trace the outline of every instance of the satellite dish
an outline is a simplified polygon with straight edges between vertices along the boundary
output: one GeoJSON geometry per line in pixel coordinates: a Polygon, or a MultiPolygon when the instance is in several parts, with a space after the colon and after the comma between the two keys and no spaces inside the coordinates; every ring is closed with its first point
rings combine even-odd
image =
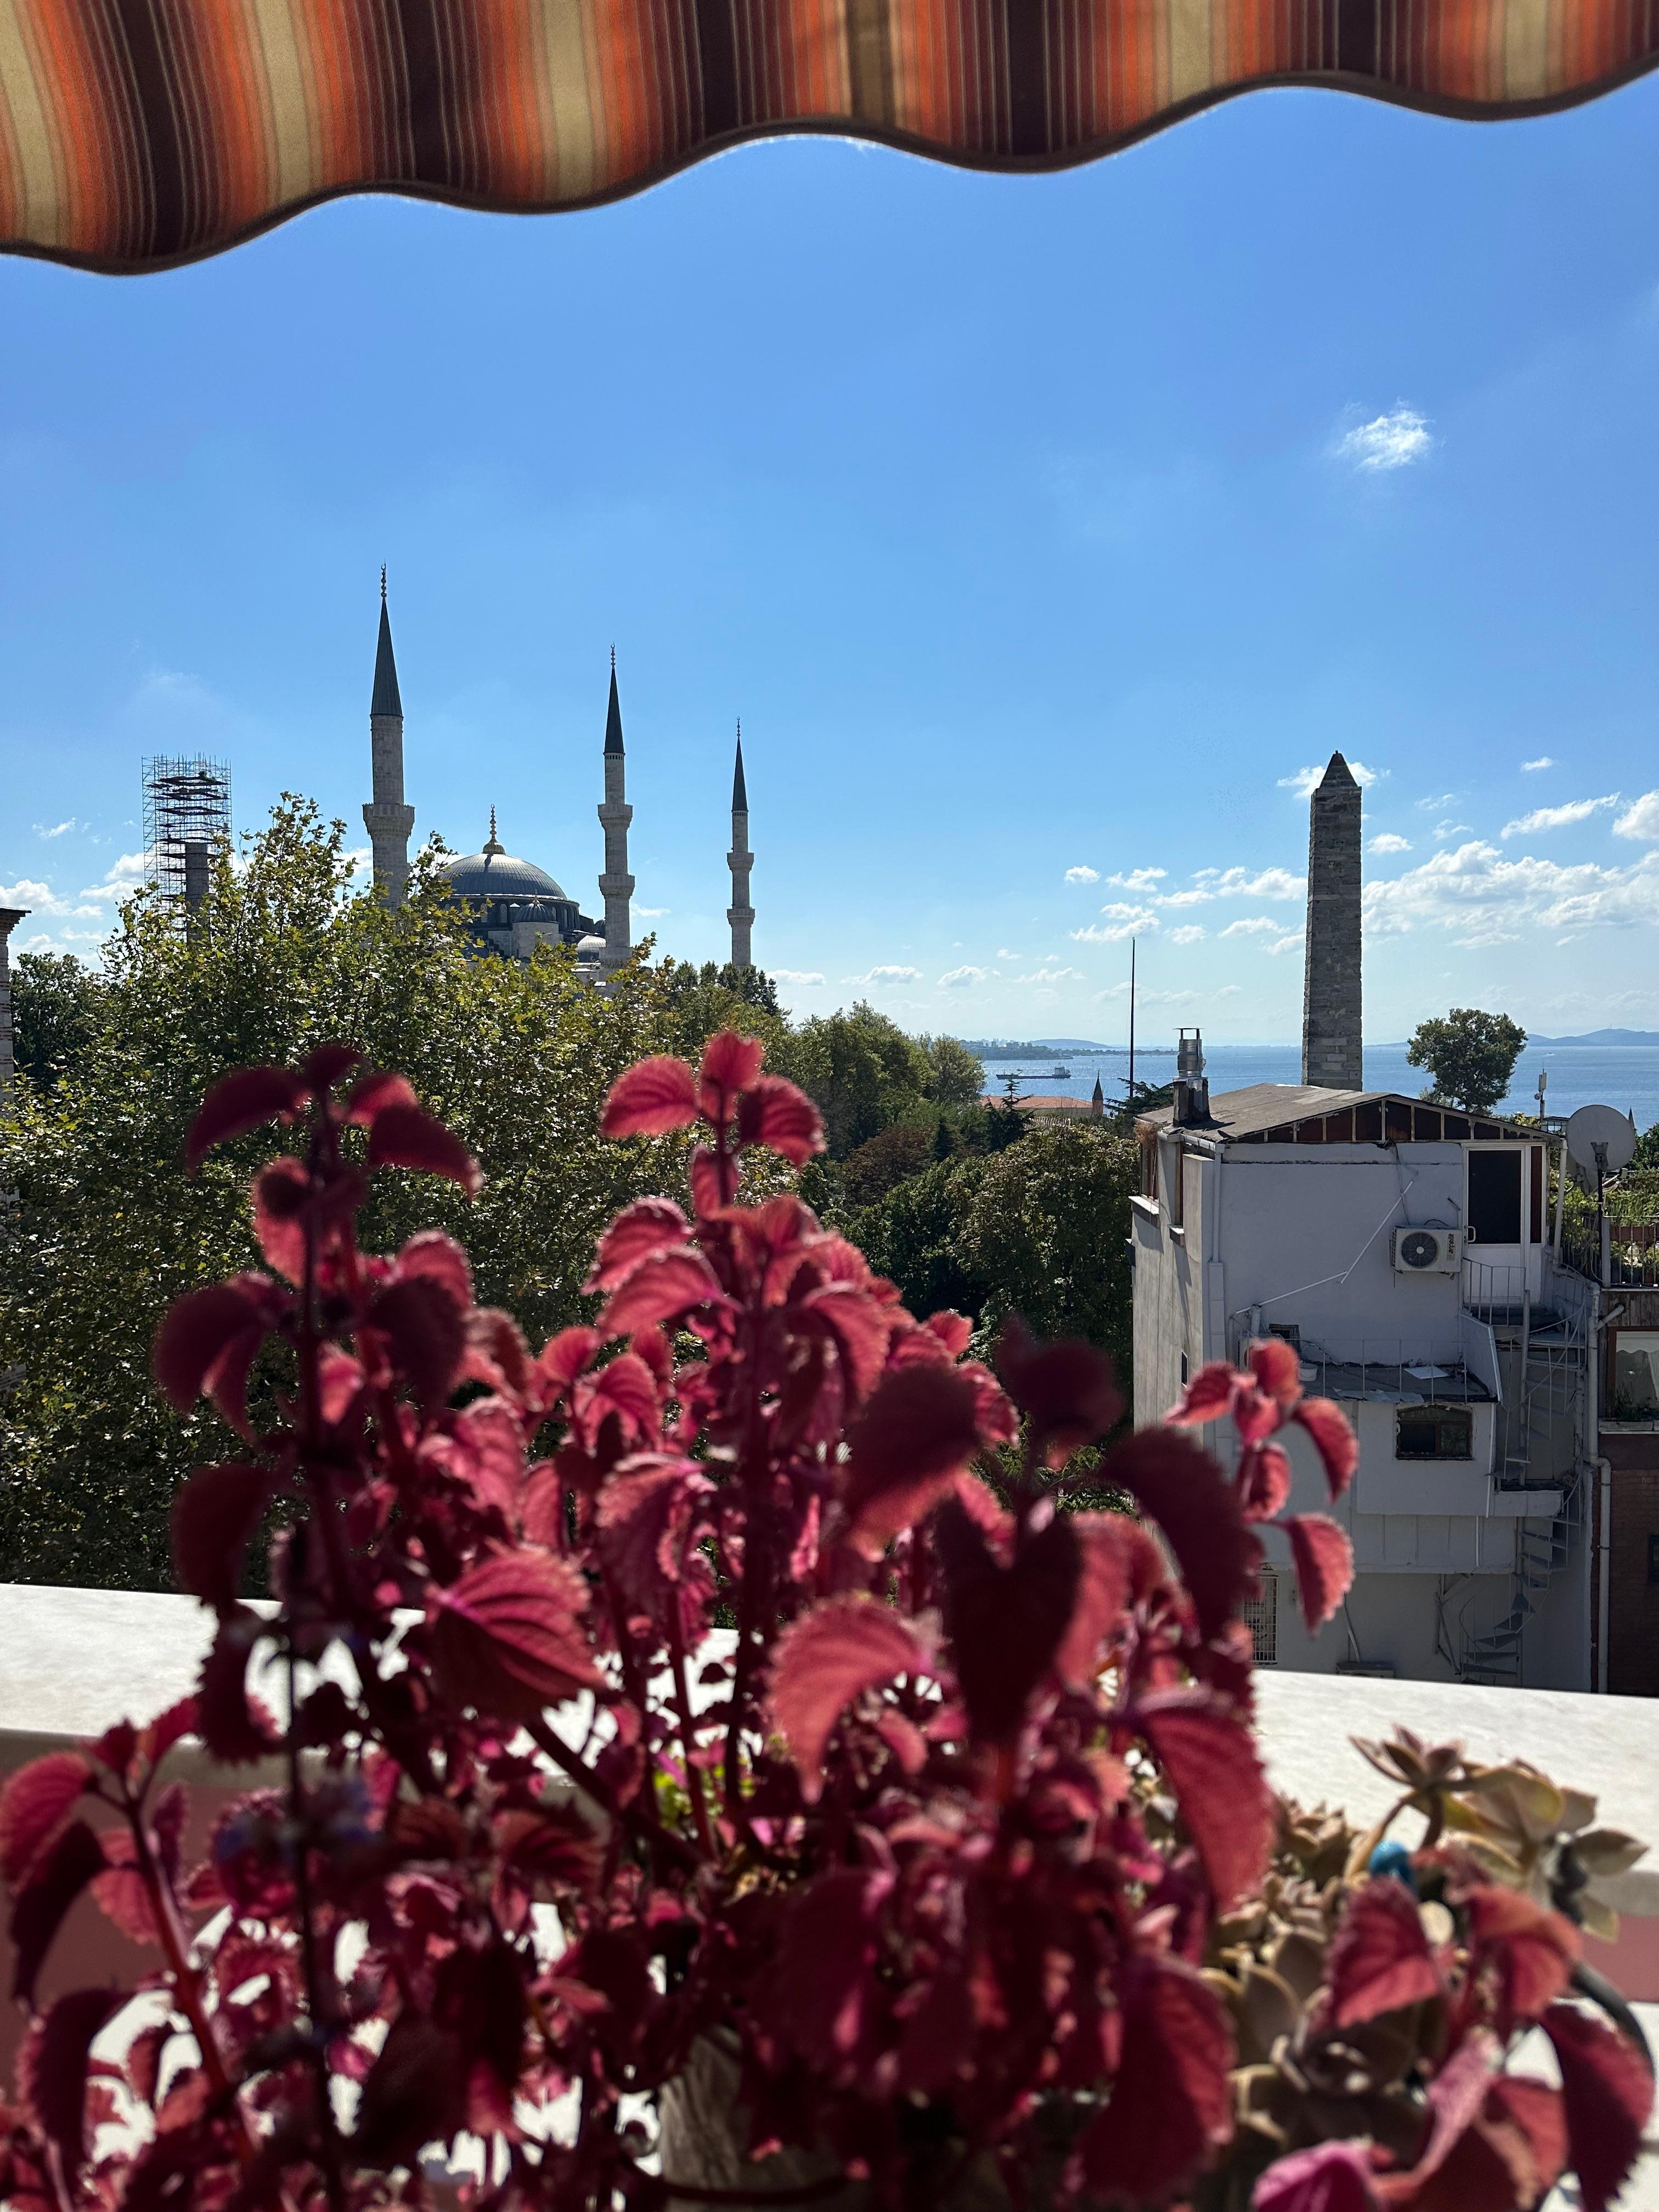
{"type": "Polygon", "coordinates": [[[1632,1120],[1607,1105],[1592,1104],[1577,1109],[1568,1120],[1565,1133],[1566,1147],[1572,1159],[1590,1176],[1606,1176],[1628,1165],[1636,1150],[1638,1138],[1632,1120]]]}

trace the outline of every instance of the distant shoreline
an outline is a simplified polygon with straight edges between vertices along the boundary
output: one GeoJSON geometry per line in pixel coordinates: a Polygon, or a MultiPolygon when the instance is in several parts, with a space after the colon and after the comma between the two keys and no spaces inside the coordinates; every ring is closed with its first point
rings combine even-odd
{"type": "MultiPolygon", "coordinates": [[[[1130,1048],[1078,1040],[1030,1042],[957,1039],[964,1048],[982,1059],[1036,1060],[1066,1054],[1127,1059],[1130,1048]]],[[[1573,1036],[1528,1036],[1528,1049],[1609,1051],[1650,1051],[1659,1047],[1659,1033],[1622,1030],[1589,1033],[1573,1036]]],[[[1213,1045],[1216,1050],[1285,1051],[1299,1049],[1299,1040],[1246,1042],[1213,1045]]],[[[1135,1057],[1175,1057],[1176,1047],[1137,1042],[1135,1057]]],[[[1365,1049],[1378,1052],[1405,1052],[1407,1040],[1367,1041],[1365,1049]]]]}

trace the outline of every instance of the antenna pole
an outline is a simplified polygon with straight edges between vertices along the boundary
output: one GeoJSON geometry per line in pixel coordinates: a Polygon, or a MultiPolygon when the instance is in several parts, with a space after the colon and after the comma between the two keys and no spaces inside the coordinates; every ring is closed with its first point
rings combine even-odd
{"type": "Polygon", "coordinates": [[[1128,1048],[1128,1086],[1130,1103],[1133,1110],[1135,1086],[1136,954],[1136,940],[1132,935],[1128,1048]]]}

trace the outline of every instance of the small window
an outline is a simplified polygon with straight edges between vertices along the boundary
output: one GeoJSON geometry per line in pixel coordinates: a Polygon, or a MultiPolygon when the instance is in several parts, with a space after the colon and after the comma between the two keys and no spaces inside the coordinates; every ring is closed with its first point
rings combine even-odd
{"type": "Polygon", "coordinates": [[[1473,1457],[1471,1411],[1468,1407],[1433,1405],[1398,1409],[1396,1419],[1396,1459],[1407,1461],[1468,1461],[1473,1457]]]}
{"type": "Polygon", "coordinates": [[[1613,1404],[1608,1410],[1614,1419],[1650,1419],[1659,1418],[1659,1331],[1622,1329],[1614,1332],[1613,1404]]]}
{"type": "Polygon", "coordinates": [[[1180,1383],[1184,1387],[1188,1380],[1189,1362],[1188,1352],[1182,1352],[1180,1356],[1180,1383]]]}
{"type": "Polygon", "coordinates": [[[1299,1324],[1269,1322],[1267,1328],[1267,1337],[1283,1340],[1299,1353],[1301,1349],[1299,1324]]]}
{"type": "Polygon", "coordinates": [[[1258,1666],[1276,1666],[1277,1576],[1272,1570],[1262,1571],[1260,1596],[1243,1604],[1242,1617],[1251,1634],[1253,1662],[1258,1666]]]}

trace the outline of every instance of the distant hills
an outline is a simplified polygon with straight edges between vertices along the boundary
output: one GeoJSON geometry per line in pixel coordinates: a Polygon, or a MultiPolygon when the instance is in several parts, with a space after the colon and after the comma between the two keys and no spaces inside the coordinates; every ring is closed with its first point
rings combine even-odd
{"type": "Polygon", "coordinates": [[[1553,1036],[1528,1033],[1528,1047],[1589,1048],[1659,1048],[1659,1031],[1645,1031],[1608,1026],[1577,1036],[1553,1036]]]}

